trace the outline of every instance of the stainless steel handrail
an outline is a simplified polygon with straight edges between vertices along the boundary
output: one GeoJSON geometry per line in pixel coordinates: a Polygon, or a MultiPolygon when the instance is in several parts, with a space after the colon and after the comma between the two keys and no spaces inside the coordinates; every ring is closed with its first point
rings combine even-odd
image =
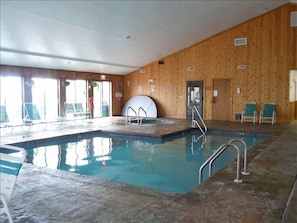
{"type": "Polygon", "coordinates": [[[192,127],[195,127],[195,123],[196,124],[202,133],[205,134],[207,131],[207,127],[197,108],[198,107],[194,106],[192,108],[192,127]],[[197,116],[198,114],[199,120],[202,124],[204,128],[204,130],[203,130],[198,121],[194,119],[195,113],[196,111],[197,116]]]}
{"type": "Polygon", "coordinates": [[[147,112],[141,107],[139,107],[138,112],[138,125],[141,125],[143,120],[144,119],[139,118],[141,117],[140,114],[141,109],[145,114],[144,120],[146,117],[147,119],[147,112]]]}
{"type": "Polygon", "coordinates": [[[247,148],[248,150],[247,145],[243,140],[239,139],[233,139],[231,140],[227,143],[240,142],[242,145],[243,143],[244,149],[244,156],[243,171],[241,172],[243,175],[247,175],[251,174],[247,171],[247,148]]]}
{"type": "Polygon", "coordinates": [[[126,120],[126,124],[131,124],[131,121],[132,119],[137,117],[137,113],[136,112],[133,108],[129,106],[127,109],[126,120]],[[133,111],[135,114],[134,118],[133,115],[130,119],[129,121],[129,109],[133,111]]]}
{"type": "Polygon", "coordinates": [[[240,183],[243,181],[241,180],[240,179],[240,151],[236,145],[229,143],[228,143],[221,145],[203,164],[202,164],[199,170],[199,183],[201,183],[202,179],[202,171],[207,164],[209,164],[209,177],[211,176],[212,164],[217,157],[226,149],[232,147],[237,150],[237,168],[236,177],[233,182],[240,183]]]}
{"type": "Polygon", "coordinates": [[[192,120],[192,127],[195,127],[195,123],[196,124],[198,128],[199,128],[203,135],[204,133],[205,135],[205,131],[204,131],[196,120],[192,120]]]}

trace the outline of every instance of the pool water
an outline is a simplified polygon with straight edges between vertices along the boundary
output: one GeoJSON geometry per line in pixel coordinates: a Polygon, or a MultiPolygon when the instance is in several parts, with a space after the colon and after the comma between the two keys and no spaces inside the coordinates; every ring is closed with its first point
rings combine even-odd
{"type": "MultiPolygon", "coordinates": [[[[74,137],[61,140],[49,141],[45,144],[28,144],[23,146],[27,151],[27,162],[31,163],[37,166],[47,167],[53,169],[58,169],[85,175],[102,178],[113,181],[158,190],[180,194],[184,194],[188,192],[198,185],[199,173],[199,168],[208,157],[221,145],[232,139],[240,139],[246,142],[249,147],[253,146],[265,137],[264,135],[249,135],[210,133],[203,137],[199,137],[199,133],[195,132],[190,132],[167,138],[164,140],[155,140],[148,138],[139,138],[101,135],[95,134],[74,136],[74,137]]],[[[236,158],[236,154],[235,150],[228,149],[213,163],[213,173],[225,166],[236,158]]],[[[208,172],[204,170],[203,177],[206,180],[208,172]]],[[[242,152],[243,147],[238,146],[242,152]]]]}

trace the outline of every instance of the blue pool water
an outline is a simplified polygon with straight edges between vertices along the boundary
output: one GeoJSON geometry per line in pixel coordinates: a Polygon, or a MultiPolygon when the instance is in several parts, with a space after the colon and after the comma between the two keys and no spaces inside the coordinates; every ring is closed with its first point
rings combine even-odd
{"type": "MultiPolygon", "coordinates": [[[[206,137],[199,138],[199,133],[191,132],[168,138],[164,140],[155,140],[147,138],[139,138],[101,135],[95,134],[75,136],[74,137],[51,141],[41,144],[30,144],[24,145],[27,151],[27,162],[32,163],[37,166],[63,170],[85,175],[102,178],[113,181],[159,190],[181,194],[185,194],[198,185],[198,175],[201,164],[221,145],[232,139],[239,139],[244,140],[249,147],[253,146],[265,137],[264,135],[248,135],[213,133],[208,133],[206,137]]],[[[225,151],[213,164],[213,173],[225,166],[237,157],[235,151],[230,149],[225,151]]],[[[208,173],[204,171],[204,180],[208,173]]]]}

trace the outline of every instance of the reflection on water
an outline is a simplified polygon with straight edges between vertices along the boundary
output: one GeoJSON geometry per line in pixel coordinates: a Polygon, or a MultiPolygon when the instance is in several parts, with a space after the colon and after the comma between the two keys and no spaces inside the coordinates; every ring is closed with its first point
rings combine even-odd
{"type": "MultiPolygon", "coordinates": [[[[169,138],[165,141],[137,140],[129,138],[117,137],[104,137],[94,136],[87,138],[77,137],[71,140],[58,142],[51,142],[41,145],[37,145],[25,146],[27,150],[27,162],[39,166],[68,171],[102,178],[124,183],[182,194],[187,192],[198,185],[198,171],[202,163],[221,145],[227,142],[231,139],[237,138],[245,141],[249,147],[258,142],[262,138],[253,136],[251,137],[220,135],[214,135],[210,134],[202,137],[198,134],[190,133],[169,138]]],[[[226,150],[218,160],[213,164],[213,172],[217,171],[231,161],[235,159],[237,153],[233,150],[226,150]]]]}

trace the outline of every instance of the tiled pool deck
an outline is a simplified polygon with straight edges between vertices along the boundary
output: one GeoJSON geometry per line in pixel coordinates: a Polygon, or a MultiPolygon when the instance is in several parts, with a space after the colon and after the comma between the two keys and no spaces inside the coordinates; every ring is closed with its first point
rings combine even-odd
{"type": "MultiPolygon", "coordinates": [[[[270,133],[269,137],[254,147],[249,152],[249,176],[243,176],[244,183],[234,183],[235,169],[235,162],[217,173],[186,195],[179,195],[151,190],[61,171],[37,167],[30,164],[24,164],[19,175],[10,205],[11,212],[15,223],[29,223],[34,222],[39,223],[76,223],[95,222],[110,223],[114,222],[127,223],[152,222],[171,223],[175,222],[224,223],[232,222],[239,223],[252,223],[297,222],[297,187],[296,183],[297,165],[297,122],[281,125],[259,124],[212,121],[207,121],[207,125],[210,130],[220,130],[242,132],[270,133]]],[[[50,126],[45,130],[40,130],[40,126],[33,126],[29,133],[24,133],[19,129],[15,129],[12,135],[1,131],[1,144],[9,144],[48,138],[91,131],[126,134],[155,137],[189,129],[190,125],[189,121],[176,119],[174,124],[166,125],[160,125],[126,126],[122,117],[96,119],[91,123],[54,126],[50,126]]],[[[5,215],[1,215],[1,222],[6,223],[8,221],[5,215]]]]}

